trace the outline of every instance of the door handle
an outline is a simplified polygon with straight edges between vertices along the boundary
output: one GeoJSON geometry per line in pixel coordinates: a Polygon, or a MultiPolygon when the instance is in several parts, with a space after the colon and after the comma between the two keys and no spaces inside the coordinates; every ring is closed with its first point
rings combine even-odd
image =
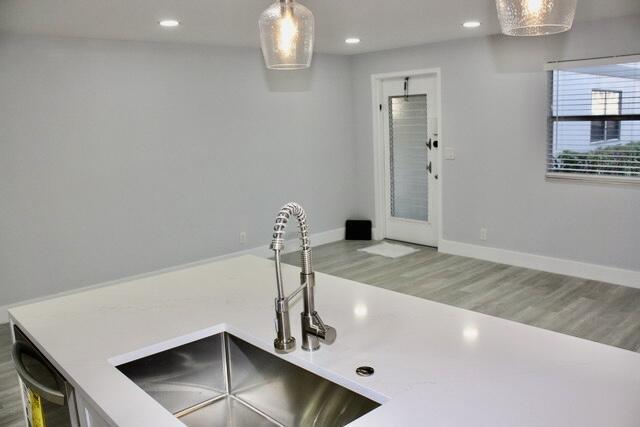
{"type": "Polygon", "coordinates": [[[429,162],[426,169],[427,169],[428,173],[431,174],[432,172],[432,164],[430,160],[429,162]]]}
{"type": "Polygon", "coordinates": [[[430,137],[426,143],[427,148],[430,150],[432,149],[432,141],[430,137]]]}
{"type": "MultiPolygon", "coordinates": [[[[37,360],[49,369],[48,363],[43,360],[41,355],[32,347],[22,342],[17,341],[13,344],[12,351],[12,356],[17,373],[24,383],[33,391],[45,400],[59,406],[65,406],[65,395],[59,390],[53,389],[37,381],[27,370],[22,360],[23,354],[28,355],[37,360]]],[[[58,376],[52,373],[58,383],[58,376]]],[[[62,384],[57,385],[62,389],[62,384]]]]}

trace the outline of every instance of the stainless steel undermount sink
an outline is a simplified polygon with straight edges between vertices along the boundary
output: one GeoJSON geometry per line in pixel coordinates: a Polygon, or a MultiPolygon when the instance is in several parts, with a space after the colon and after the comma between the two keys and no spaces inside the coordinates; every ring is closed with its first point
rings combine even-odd
{"type": "Polygon", "coordinates": [[[378,403],[279,358],[227,333],[222,333],[117,366],[120,371],[189,427],[210,426],[343,426],[378,407],[378,403]]]}

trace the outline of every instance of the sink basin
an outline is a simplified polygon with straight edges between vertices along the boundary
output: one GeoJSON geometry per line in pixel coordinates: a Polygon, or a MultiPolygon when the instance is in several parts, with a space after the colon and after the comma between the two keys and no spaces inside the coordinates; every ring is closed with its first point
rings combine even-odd
{"type": "Polygon", "coordinates": [[[120,371],[189,427],[210,426],[343,426],[378,407],[378,403],[260,349],[228,333],[222,333],[117,366],[120,371]]]}

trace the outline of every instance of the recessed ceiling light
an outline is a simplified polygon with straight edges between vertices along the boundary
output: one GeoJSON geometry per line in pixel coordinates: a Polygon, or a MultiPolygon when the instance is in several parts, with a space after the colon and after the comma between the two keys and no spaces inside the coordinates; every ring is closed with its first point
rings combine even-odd
{"type": "Polygon", "coordinates": [[[159,23],[160,26],[169,28],[176,27],[180,25],[180,23],[178,20],[172,19],[166,19],[159,21],[159,23]]]}
{"type": "Polygon", "coordinates": [[[478,21],[467,21],[462,24],[462,26],[465,28],[476,28],[480,26],[482,24],[478,21]]]}
{"type": "Polygon", "coordinates": [[[348,44],[356,44],[360,43],[360,39],[358,38],[352,37],[354,38],[349,38],[345,39],[345,43],[348,44]]]}

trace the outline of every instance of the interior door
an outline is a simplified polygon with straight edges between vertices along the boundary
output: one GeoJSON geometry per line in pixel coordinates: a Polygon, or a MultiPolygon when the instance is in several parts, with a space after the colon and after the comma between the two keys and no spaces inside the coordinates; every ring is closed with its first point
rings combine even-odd
{"type": "Polygon", "coordinates": [[[384,126],[385,182],[385,237],[392,239],[437,247],[439,222],[437,201],[438,183],[437,157],[438,143],[438,112],[436,76],[424,75],[422,76],[392,78],[382,81],[382,109],[384,126]]]}

